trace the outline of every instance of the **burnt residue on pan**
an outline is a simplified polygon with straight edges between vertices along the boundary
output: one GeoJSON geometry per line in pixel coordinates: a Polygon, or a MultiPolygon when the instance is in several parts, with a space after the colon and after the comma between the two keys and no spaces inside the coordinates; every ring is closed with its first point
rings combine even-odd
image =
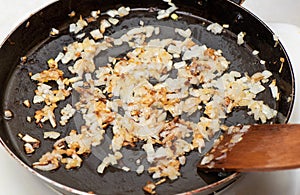
{"type": "MultiPolygon", "coordinates": [[[[78,17],[71,18],[67,15],[73,11],[80,15],[85,16],[95,9],[107,10],[127,5],[133,9],[132,14],[107,33],[113,34],[123,29],[138,26],[141,20],[153,25],[183,28],[189,27],[193,32],[193,38],[200,43],[223,51],[224,56],[232,63],[230,70],[252,73],[266,69],[270,70],[278,82],[277,84],[282,95],[278,102],[273,99],[270,92],[264,93],[262,99],[271,107],[277,109],[280,113],[273,123],[285,123],[289,118],[293,103],[294,91],[294,82],[292,69],[285,52],[281,45],[274,47],[273,37],[269,29],[254,16],[242,8],[225,0],[211,1],[196,1],[190,0],[183,3],[178,0],[173,2],[180,8],[177,14],[181,16],[180,21],[157,21],[155,10],[167,8],[166,4],[157,0],[147,2],[143,4],[138,0],[121,1],[123,0],[102,1],[92,0],[72,1],[63,0],[55,3],[42,10],[23,23],[7,40],[2,46],[0,52],[0,79],[1,111],[8,109],[13,112],[13,119],[0,121],[1,129],[0,135],[3,142],[14,155],[30,167],[35,162],[46,152],[51,150],[54,141],[43,139],[43,130],[51,130],[51,126],[47,123],[43,124],[43,129],[34,123],[28,123],[25,117],[34,115],[34,111],[39,105],[32,105],[30,109],[23,106],[23,101],[34,96],[35,85],[28,75],[30,72],[35,73],[47,68],[47,60],[55,56],[63,47],[77,40],[68,33],[68,24],[77,20],[78,17]],[[22,143],[17,136],[18,133],[28,133],[42,141],[41,148],[30,156],[25,154],[22,143]],[[230,28],[220,36],[206,31],[206,25],[212,22],[217,22],[221,24],[229,24],[230,28]],[[243,30],[248,34],[245,38],[246,44],[240,47],[236,43],[236,35],[243,30]],[[260,64],[260,60],[257,56],[253,56],[251,50],[259,50],[261,55],[266,62],[265,66],[260,64]],[[52,27],[59,29],[60,35],[53,37],[48,36],[52,27]],[[279,73],[281,66],[280,58],[285,58],[284,65],[279,73]]],[[[146,173],[139,176],[134,172],[125,172],[115,167],[108,168],[103,175],[99,175],[96,171],[100,159],[92,153],[86,157],[81,169],[66,170],[62,167],[55,171],[49,172],[36,171],[38,175],[44,176],[54,181],[53,186],[63,191],[56,182],[68,187],[65,189],[76,189],[83,192],[94,192],[98,194],[144,194],[142,187],[152,178],[146,173]]],[[[156,189],[158,194],[173,194],[187,192],[195,190],[204,194],[210,193],[232,182],[239,177],[237,173],[203,173],[198,171],[196,166],[201,156],[197,152],[192,152],[188,155],[187,164],[181,168],[182,176],[178,180],[165,182],[156,189]]],[[[246,109],[238,109],[224,122],[228,124],[253,123],[253,119],[249,117],[246,109]]],[[[65,127],[57,126],[56,131],[61,132],[63,137],[77,126],[73,120],[65,127]]],[[[70,97],[63,104],[59,104],[59,108],[72,101],[70,97]]],[[[89,25],[99,25],[96,22],[89,25]]],[[[60,66],[66,69],[69,66],[60,66]]]]}

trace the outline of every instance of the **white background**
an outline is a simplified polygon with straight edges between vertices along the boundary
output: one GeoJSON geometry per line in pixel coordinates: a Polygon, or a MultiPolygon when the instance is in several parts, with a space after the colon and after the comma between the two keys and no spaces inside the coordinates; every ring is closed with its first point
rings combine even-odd
{"type": "MultiPolygon", "coordinates": [[[[270,26],[279,37],[285,46],[293,65],[296,79],[296,85],[298,84],[297,79],[300,75],[300,70],[299,66],[300,60],[300,30],[300,19],[299,15],[300,5],[300,1],[290,0],[266,0],[262,1],[256,0],[246,0],[243,6],[249,9],[270,26]]],[[[300,169],[295,170],[264,173],[250,173],[220,194],[223,195],[283,195],[296,195],[300,194],[300,185],[297,185],[300,178],[300,169]]],[[[9,155],[1,145],[0,147],[0,165],[1,169],[0,176],[0,194],[19,195],[53,195],[57,194],[53,190],[49,189],[46,185],[24,168],[9,155]]],[[[2,42],[15,27],[41,8],[55,1],[53,0],[0,0],[0,42],[2,42]]],[[[290,121],[296,123],[300,123],[300,117],[298,113],[294,111],[290,121]]],[[[300,108],[300,104],[298,100],[300,96],[297,92],[296,97],[295,108],[300,108]]],[[[298,91],[296,87],[296,92],[298,91]]]]}

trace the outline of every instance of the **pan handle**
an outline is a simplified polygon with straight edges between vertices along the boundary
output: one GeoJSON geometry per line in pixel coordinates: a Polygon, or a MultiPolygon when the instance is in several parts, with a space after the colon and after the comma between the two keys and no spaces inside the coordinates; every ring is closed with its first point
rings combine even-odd
{"type": "Polygon", "coordinates": [[[246,0],[229,0],[240,5],[246,0]]]}

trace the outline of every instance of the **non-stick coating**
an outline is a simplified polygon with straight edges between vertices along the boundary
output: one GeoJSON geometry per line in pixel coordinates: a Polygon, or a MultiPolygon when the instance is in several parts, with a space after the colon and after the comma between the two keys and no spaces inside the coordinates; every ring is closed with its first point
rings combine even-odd
{"type": "MultiPolygon", "coordinates": [[[[41,130],[35,123],[29,124],[26,120],[26,116],[33,116],[35,108],[41,108],[38,104],[29,109],[24,107],[21,103],[26,99],[31,99],[34,94],[35,85],[28,76],[29,71],[35,73],[47,68],[46,60],[54,57],[68,44],[77,40],[68,33],[68,24],[77,20],[79,15],[88,16],[92,10],[105,10],[114,9],[122,6],[129,6],[133,10],[129,17],[125,17],[118,26],[109,31],[109,35],[123,29],[138,26],[141,19],[148,25],[155,25],[184,28],[191,28],[193,32],[193,38],[210,47],[223,50],[223,54],[231,63],[231,70],[236,70],[240,72],[246,72],[250,75],[258,71],[267,69],[272,72],[277,81],[281,96],[280,101],[275,101],[268,90],[258,97],[271,107],[279,111],[278,118],[268,122],[283,123],[287,122],[293,105],[294,89],[294,82],[292,69],[284,50],[280,44],[275,48],[272,32],[250,13],[238,6],[225,0],[217,0],[197,1],[189,0],[183,1],[177,0],[173,1],[179,8],[177,14],[182,18],[178,21],[168,20],[157,21],[155,18],[157,9],[164,9],[168,7],[166,3],[159,0],[144,1],[136,0],[113,0],[109,1],[91,0],[64,0],[55,3],[42,10],[23,23],[8,39],[0,49],[0,76],[2,111],[9,108],[14,114],[13,120],[1,120],[1,139],[16,156],[29,166],[40,158],[42,154],[52,149],[53,141],[48,140],[42,141],[42,147],[30,157],[24,153],[23,144],[17,137],[18,133],[27,133],[42,140],[43,130],[51,130],[50,126],[47,122],[41,130]],[[220,36],[207,32],[205,28],[210,22],[217,22],[221,24],[229,24],[230,28],[220,36]],[[242,31],[247,32],[245,40],[247,44],[239,47],[236,43],[236,34],[242,31]],[[58,37],[49,37],[49,33],[52,27],[59,29],[61,33],[58,37]],[[251,54],[253,49],[260,51],[259,56],[266,61],[266,65],[259,64],[261,59],[251,54]],[[73,18],[67,17],[71,11],[75,11],[77,16],[73,18]],[[28,56],[26,64],[20,61],[21,56],[28,56]],[[281,72],[278,71],[281,67],[280,57],[285,59],[281,72]]],[[[142,187],[152,178],[147,174],[138,175],[134,172],[127,173],[114,167],[108,168],[102,176],[95,172],[100,159],[92,154],[86,157],[81,168],[68,171],[63,168],[50,172],[36,172],[66,186],[86,192],[92,191],[98,194],[144,194],[142,187]]],[[[204,187],[210,184],[217,184],[204,191],[204,193],[212,192],[220,187],[216,182],[229,177],[231,173],[204,174],[198,171],[196,166],[201,155],[193,152],[188,157],[187,164],[182,167],[182,176],[174,182],[169,181],[157,188],[158,194],[173,194],[185,192],[204,187]]],[[[238,109],[224,122],[228,124],[254,123],[253,119],[249,117],[246,109],[238,109]]],[[[63,136],[77,127],[72,120],[66,127],[57,127],[57,131],[61,132],[63,136]]],[[[89,25],[87,31],[100,23],[96,22],[89,25]]],[[[72,100],[68,99],[65,103],[60,103],[60,107],[72,100]]],[[[63,69],[68,66],[59,66],[63,69]]]]}

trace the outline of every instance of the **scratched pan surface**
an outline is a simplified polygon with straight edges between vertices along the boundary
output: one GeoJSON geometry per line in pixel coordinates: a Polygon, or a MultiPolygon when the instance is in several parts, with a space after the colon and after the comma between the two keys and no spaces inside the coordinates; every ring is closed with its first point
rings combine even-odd
{"type": "MultiPolygon", "coordinates": [[[[55,171],[45,172],[31,169],[31,164],[39,159],[41,155],[52,149],[53,141],[43,140],[43,131],[37,124],[26,122],[26,116],[34,116],[34,111],[40,105],[33,105],[30,109],[23,107],[22,102],[26,99],[31,99],[34,94],[35,85],[28,76],[29,71],[35,73],[47,68],[46,61],[50,58],[55,57],[63,47],[77,40],[68,33],[68,25],[78,20],[79,15],[88,16],[92,10],[105,10],[114,9],[123,6],[129,6],[132,10],[130,15],[123,18],[119,24],[109,30],[106,34],[112,36],[126,29],[138,26],[141,19],[148,25],[161,26],[166,32],[168,28],[191,28],[193,32],[193,38],[200,43],[216,49],[221,49],[224,55],[231,63],[230,69],[251,74],[266,69],[270,70],[277,81],[281,97],[279,101],[275,101],[268,89],[258,97],[271,107],[279,111],[278,117],[268,122],[281,123],[286,123],[292,110],[294,94],[294,81],[292,68],[289,60],[281,44],[275,47],[272,33],[262,22],[246,10],[235,4],[225,0],[212,0],[200,1],[188,0],[184,1],[176,0],[172,1],[179,7],[177,13],[180,17],[179,22],[168,19],[157,21],[155,18],[158,10],[168,8],[167,4],[159,0],[144,1],[138,0],[112,0],[108,1],[100,0],[63,0],[50,5],[32,16],[17,28],[3,44],[0,50],[0,80],[1,112],[9,108],[14,114],[12,120],[6,120],[1,115],[0,126],[1,142],[15,158],[36,175],[49,183],[53,187],[66,194],[92,192],[99,194],[144,194],[142,187],[152,178],[146,173],[139,176],[134,172],[125,172],[116,167],[109,167],[102,176],[96,172],[97,167],[100,162],[99,157],[93,153],[84,158],[84,162],[81,168],[67,171],[62,167],[55,171]],[[27,133],[42,140],[42,147],[30,156],[25,154],[22,141],[17,138],[18,133],[27,133]],[[206,26],[213,21],[222,24],[229,24],[230,28],[220,35],[215,35],[206,31],[206,26]],[[245,40],[247,44],[239,47],[236,43],[236,35],[242,31],[247,33],[245,40]],[[52,26],[60,30],[60,35],[56,37],[48,37],[52,26]],[[260,51],[259,56],[266,61],[265,65],[260,65],[260,58],[251,54],[254,49],[260,51]],[[19,60],[23,56],[27,56],[28,60],[24,64],[19,60]],[[72,11],[76,11],[76,17],[72,18],[67,16],[72,11]],[[280,61],[281,57],[286,59],[282,67],[280,61]]],[[[224,173],[208,174],[200,172],[196,167],[201,155],[193,152],[188,155],[187,164],[181,168],[182,177],[175,181],[169,181],[159,186],[156,190],[158,194],[174,194],[187,192],[205,194],[212,193],[233,182],[239,177],[239,173],[224,173]]],[[[227,124],[254,123],[253,118],[248,116],[246,109],[242,108],[234,111],[224,122],[227,124]]],[[[63,135],[67,135],[71,129],[76,129],[75,117],[66,127],[59,126],[55,129],[63,135]]],[[[96,27],[100,22],[90,23],[86,31],[96,27]]],[[[51,130],[50,124],[44,123],[43,130],[51,130]]],[[[69,98],[65,103],[61,103],[58,107],[63,107],[67,102],[71,103],[73,99],[69,98]]]]}

